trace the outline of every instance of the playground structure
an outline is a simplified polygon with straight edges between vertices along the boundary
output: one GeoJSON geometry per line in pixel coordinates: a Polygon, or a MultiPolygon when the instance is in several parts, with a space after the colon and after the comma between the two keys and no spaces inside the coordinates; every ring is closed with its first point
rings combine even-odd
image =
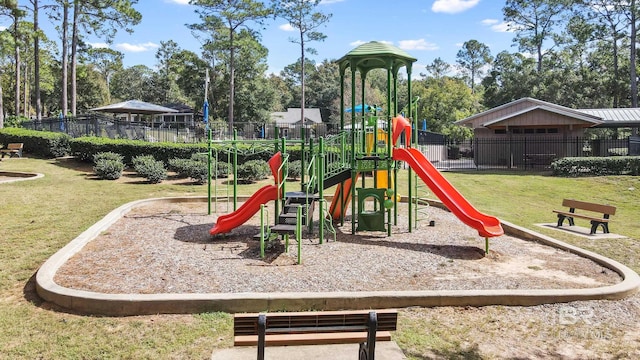
{"type": "MultiPolygon", "coordinates": [[[[302,140],[287,142],[301,146],[300,158],[302,170],[300,191],[287,192],[285,188],[289,158],[286,139],[272,141],[275,155],[268,161],[276,184],[262,187],[240,207],[236,207],[237,141],[235,136],[231,144],[234,148],[234,212],[219,217],[209,234],[214,235],[226,233],[241,225],[260,210],[262,221],[260,231],[261,253],[264,257],[264,242],[282,234],[288,246],[289,235],[295,235],[298,243],[298,262],[301,261],[301,236],[303,225],[313,232],[315,202],[320,204],[318,214],[318,235],[320,243],[324,241],[326,229],[332,230],[332,221],[343,223],[349,217],[353,234],[359,231],[381,231],[391,235],[392,224],[397,224],[399,195],[397,189],[397,177],[401,162],[408,164],[408,183],[409,233],[417,219],[417,208],[420,203],[417,193],[418,178],[465,224],[477,230],[479,235],[485,238],[485,253],[489,251],[489,238],[504,235],[499,219],[480,212],[471,205],[442,175],[421,152],[411,146],[416,143],[417,116],[407,119],[398,113],[398,84],[399,70],[405,67],[407,75],[407,99],[411,99],[411,68],[416,59],[394,46],[374,41],[359,46],[337,61],[341,79],[341,97],[340,134],[320,139],[317,145],[311,139],[307,142],[302,131],[302,140]],[[385,111],[378,112],[375,104],[370,112],[363,111],[364,105],[356,105],[356,73],[360,74],[362,94],[360,104],[365,104],[365,83],[368,73],[375,69],[385,69],[387,73],[387,87],[385,111]],[[274,225],[264,226],[265,213],[263,204],[273,200],[275,205],[274,225]],[[345,110],[345,76],[347,69],[351,69],[351,108],[345,110]],[[337,186],[331,204],[327,207],[324,190],[333,186],[337,186]],[[368,184],[367,174],[372,174],[374,184],[368,184]],[[350,115],[350,124],[345,124],[346,114],[350,115]],[[351,203],[351,217],[346,216],[351,203]]],[[[404,109],[412,115],[418,99],[408,102],[404,109]]]]}

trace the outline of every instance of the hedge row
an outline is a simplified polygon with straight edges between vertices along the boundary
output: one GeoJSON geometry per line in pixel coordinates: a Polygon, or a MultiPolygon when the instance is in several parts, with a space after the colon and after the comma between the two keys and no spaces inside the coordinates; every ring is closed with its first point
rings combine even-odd
{"type": "Polygon", "coordinates": [[[550,165],[553,171],[553,175],[558,176],[574,177],[585,176],[627,175],[631,175],[635,176],[640,175],[640,156],[616,156],[612,157],[589,157],[585,158],[579,157],[571,157],[563,158],[555,161],[550,165]]]}
{"type": "MultiPolygon", "coordinates": [[[[72,155],[83,161],[92,162],[95,154],[106,152],[113,152],[123,155],[124,163],[131,165],[134,157],[141,155],[153,155],[155,159],[160,160],[167,166],[170,159],[177,158],[189,159],[194,153],[207,153],[207,143],[194,144],[172,143],[153,143],[140,140],[114,139],[99,137],[90,137],[72,138],[63,133],[29,130],[18,128],[5,128],[0,130],[0,143],[6,145],[10,143],[24,143],[24,152],[47,158],[53,158],[68,155],[72,155]]],[[[261,160],[268,161],[273,154],[273,150],[269,150],[269,146],[261,146],[264,151],[259,151],[258,146],[246,143],[238,143],[238,165],[253,160],[261,160]]],[[[227,162],[231,144],[213,144],[212,148],[218,152],[218,158],[220,162],[227,162]]],[[[287,151],[290,161],[301,160],[301,145],[295,145],[287,145],[287,151]]],[[[326,149],[327,156],[332,152],[338,153],[340,150],[336,148],[326,149]]]]}
{"type": "Polygon", "coordinates": [[[27,153],[46,158],[52,158],[64,156],[70,153],[70,145],[71,137],[63,133],[47,132],[17,128],[4,128],[0,130],[0,141],[5,147],[10,143],[23,143],[24,146],[23,151],[27,153]]]}
{"type": "MultiPolygon", "coordinates": [[[[71,154],[77,158],[84,161],[92,161],[93,155],[102,152],[114,152],[123,155],[125,163],[131,164],[134,157],[141,155],[153,155],[155,159],[168,164],[170,159],[178,158],[189,159],[194,153],[207,153],[207,143],[194,144],[172,143],[152,143],[140,140],[115,139],[96,137],[84,137],[71,140],[71,154]]],[[[240,143],[238,146],[238,165],[251,160],[261,160],[268,161],[273,154],[273,150],[259,151],[250,144],[240,143]]],[[[230,144],[213,144],[212,149],[218,152],[218,158],[220,162],[227,162],[230,148],[230,144]]],[[[287,146],[287,151],[290,155],[290,159],[296,159],[300,157],[300,146],[287,146]]]]}

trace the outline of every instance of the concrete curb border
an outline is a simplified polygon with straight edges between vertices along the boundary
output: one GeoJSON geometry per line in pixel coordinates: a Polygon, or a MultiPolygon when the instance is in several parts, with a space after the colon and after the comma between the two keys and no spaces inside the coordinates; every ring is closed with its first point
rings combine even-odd
{"type": "Polygon", "coordinates": [[[11,177],[15,177],[15,179],[12,179],[0,181],[0,184],[3,184],[37,179],[44,177],[44,174],[40,173],[19,172],[17,171],[0,171],[0,175],[11,177]]]}
{"type": "Polygon", "coordinates": [[[153,203],[206,202],[206,197],[176,197],[139,200],[120,206],[81,234],[47,260],[38,271],[36,277],[36,291],[44,300],[81,313],[115,316],[143,315],[165,313],[196,313],[218,311],[233,313],[240,312],[256,312],[268,310],[302,311],[312,309],[337,310],[346,309],[397,308],[416,306],[426,307],[441,306],[475,306],[498,305],[524,306],[584,300],[621,299],[633,294],[640,289],[640,276],[625,265],[597,254],[554,239],[550,237],[507,222],[502,223],[506,234],[527,240],[536,241],[587,258],[619,274],[624,280],[618,284],[597,288],[577,289],[521,290],[502,289],[496,290],[444,290],[352,292],[246,293],[216,293],[194,294],[169,293],[165,294],[107,294],[66,288],[55,283],[54,276],[60,267],[87,244],[128,212],[139,206],[153,203]]]}

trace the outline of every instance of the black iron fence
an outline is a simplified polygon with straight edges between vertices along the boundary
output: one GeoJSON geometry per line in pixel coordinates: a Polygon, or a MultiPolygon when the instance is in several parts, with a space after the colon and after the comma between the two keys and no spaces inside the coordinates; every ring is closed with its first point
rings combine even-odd
{"type": "Polygon", "coordinates": [[[477,138],[461,142],[445,138],[440,141],[433,141],[418,146],[431,162],[439,169],[509,169],[518,170],[535,169],[539,170],[548,169],[554,160],[566,157],[596,157],[640,155],[640,140],[633,137],[622,139],[594,139],[577,137],[568,139],[558,138],[522,138],[477,138]]]}
{"type": "MultiPolygon", "coordinates": [[[[206,124],[200,122],[196,124],[177,122],[146,122],[130,121],[125,119],[107,116],[100,114],[89,114],[72,117],[56,117],[24,122],[21,126],[27,129],[65,133],[73,137],[92,136],[138,140],[144,140],[152,142],[170,142],[193,143],[207,141],[206,124]]],[[[288,124],[245,122],[236,122],[233,127],[239,139],[271,139],[284,137],[288,139],[300,139],[304,130],[305,138],[313,137],[317,138],[338,132],[338,128],[329,124],[288,124]]],[[[212,139],[217,140],[231,139],[234,135],[229,132],[229,126],[225,123],[210,123],[212,139]]]]}
{"type": "MultiPolygon", "coordinates": [[[[539,170],[548,169],[552,161],[565,157],[611,156],[640,155],[640,136],[634,136],[624,139],[607,139],[540,137],[476,138],[464,141],[455,141],[439,134],[419,132],[419,148],[438,169],[500,169],[519,170],[534,169],[539,170]]],[[[199,123],[194,126],[184,123],[173,122],[154,123],[130,121],[98,114],[91,114],[74,117],[50,118],[25,122],[22,126],[28,129],[68,133],[71,137],[91,136],[164,142],[198,143],[207,141],[206,127],[204,123],[199,123]]],[[[300,139],[304,130],[305,138],[317,138],[339,133],[342,129],[332,124],[275,124],[236,122],[234,126],[238,139],[273,139],[277,137],[284,137],[288,139],[300,139]]],[[[211,123],[212,139],[221,140],[233,138],[226,123],[211,123]]]]}

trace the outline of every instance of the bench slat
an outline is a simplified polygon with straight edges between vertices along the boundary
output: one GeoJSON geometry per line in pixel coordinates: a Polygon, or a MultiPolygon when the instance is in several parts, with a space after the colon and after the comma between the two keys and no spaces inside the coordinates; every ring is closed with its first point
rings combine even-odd
{"type": "MultiPolygon", "coordinates": [[[[294,329],[298,332],[319,332],[328,327],[333,328],[336,332],[340,331],[345,332],[352,331],[354,327],[365,328],[368,322],[369,310],[364,310],[360,311],[340,311],[314,312],[268,313],[267,318],[267,332],[271,332],[273,328],[284,329],[294,329]]],[[[257,320],[260,313],[253,313],[249,314],[234,314],[234,335],[257,335],[258,331],[257,326],[257,320]]],[[[397,311],[390,309],[385,309],[376,311],[379,331],[392,331],[396,330],[397,324],[397,311]]]]}
{"type": "Polygon", "coordinates": [[[611,220],[610,219],[599,217],[594,217],[581,214],[577,213],[573,213],[564,211],[553,210],[554,213],[556,213],[564,215],[570,217],[574,217],[603,222],[608,222],[611,220]]]}
{"type": "MultiPolygon", "coordinates": [[[[367,338],[367,332],[341,332],[339,333],[324,333],[302,334],[267,334],[265,338],[266,344],[268,346],[301,345],[332,344],[344,344],[366,342],[367,338]]],[[[234,338],[234,346],[256,346],[258,342],[258,335],[241,335],[234,338]]],[[[388,331],[376,331],[376,341],[391,341],[391,333],[388,331]]]]}
{"type": "Polygon", "coordinates": [[[616,210],[616,206],[598,204],[586,202],[570,199],[564,199],[562,205],[564,207],[579,209],[590,211],[598,213],[611,215],[615,215],[616,210]]]}

